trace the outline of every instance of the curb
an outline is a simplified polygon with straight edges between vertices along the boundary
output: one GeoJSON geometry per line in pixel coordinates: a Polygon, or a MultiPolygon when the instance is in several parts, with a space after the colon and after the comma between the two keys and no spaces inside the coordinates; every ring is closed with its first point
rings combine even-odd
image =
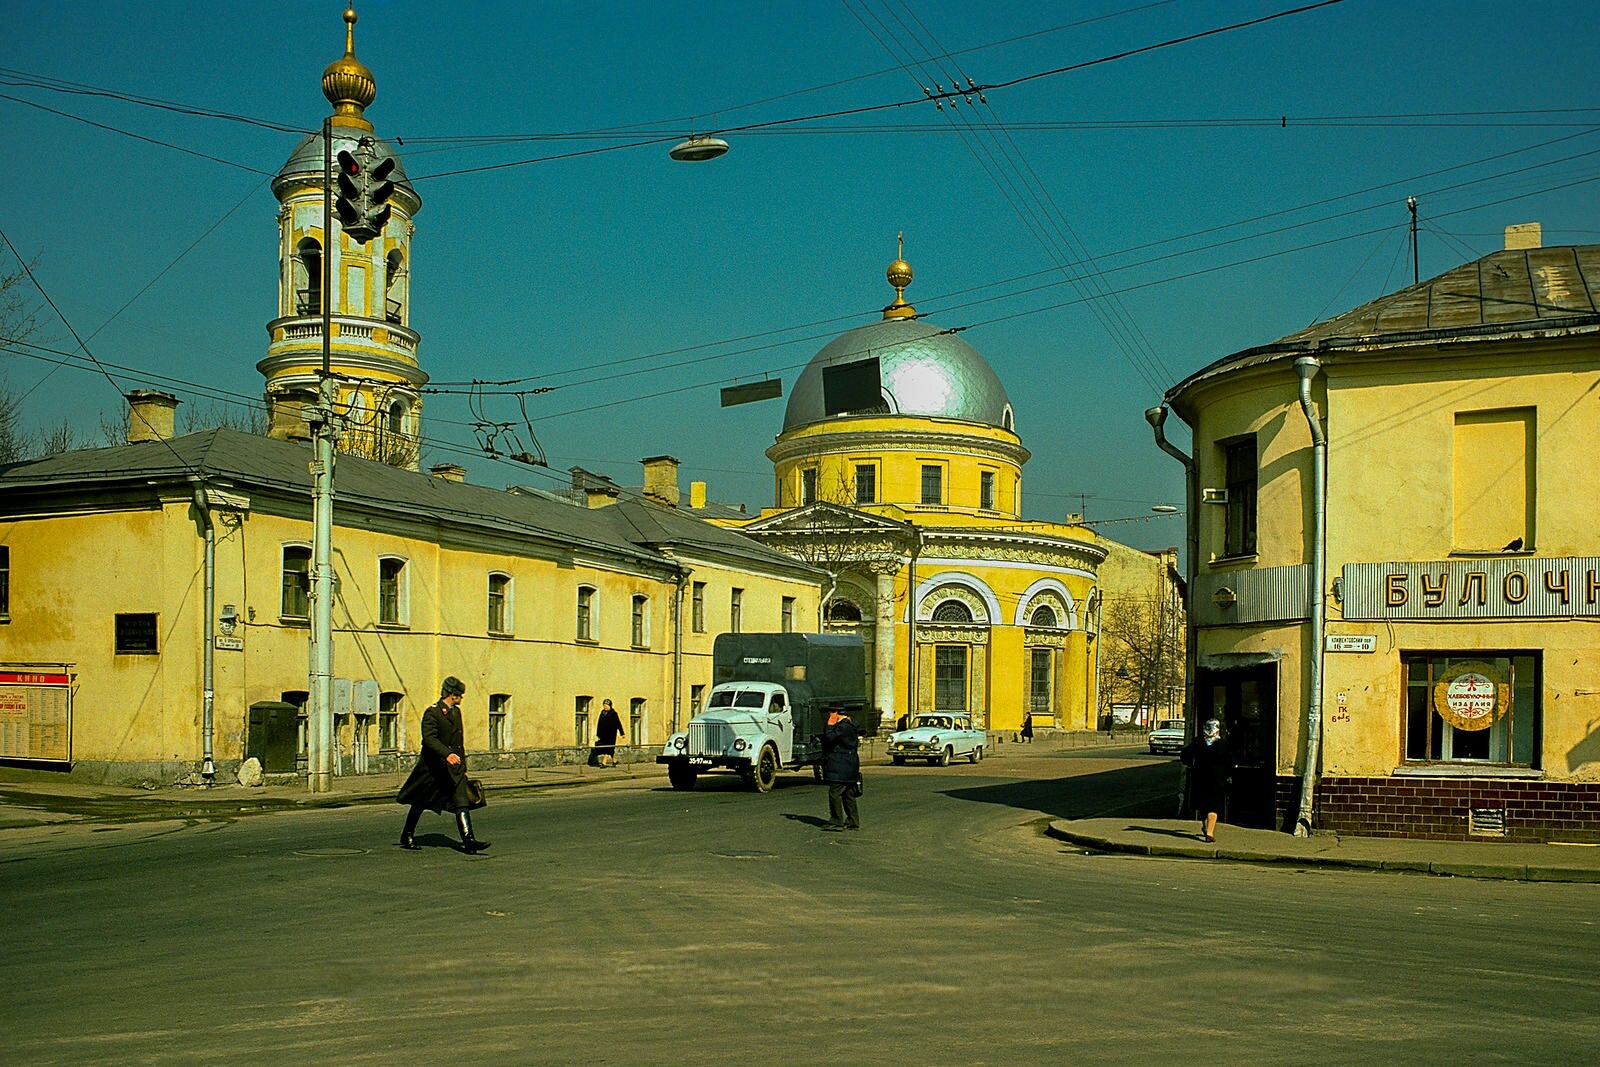
{"type": "Polygon", "coordinates": [[[1411,859],[1390,859],[1367,856],[1339,856],[1323,854],[1296,855],[1237,849],[1209,848],[1202,845],[1152,844],[1120,840],[1068,830],[1053,821],[1045,828],[1048,836],[1100,853],[1188,859],[1215,860],[1263,865],[1314,866],[1350,870],[1368,870],[1389,873],[1424,873],[1436,876],[1499,880],[1600,884],[1600,870],[1570,867],[1411,859]]]}

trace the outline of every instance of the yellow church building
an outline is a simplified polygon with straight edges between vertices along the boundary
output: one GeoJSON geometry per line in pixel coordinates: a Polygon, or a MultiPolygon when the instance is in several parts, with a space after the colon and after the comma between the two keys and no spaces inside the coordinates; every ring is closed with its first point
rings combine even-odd
{"type": "Polygon", "coordinates": [[[1027,715],[1036,728],[1096,729],[1097,569],[1107,556],[1106,543],[1087,526],[1022,519],[1024,448],[1007,391],[985,358],[956,333],[920,318],[904,297],[913,269],[898,258],[886,273],[897,295],[879,320],[846,332],[823,348],[801,372],[790,391],[781,432],[767,453],[775,472],[775,505],[749,520],[719,520],[830,573],[825,629],[860,634],[870,650],[872,696],[885,725],[913,710],[970,711],[976,723],[993,731],[1016,732],[1027,715]]]}

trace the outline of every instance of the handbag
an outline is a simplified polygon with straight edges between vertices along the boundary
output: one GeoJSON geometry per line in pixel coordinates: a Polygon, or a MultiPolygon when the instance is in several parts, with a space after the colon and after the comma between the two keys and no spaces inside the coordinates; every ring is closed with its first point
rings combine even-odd
{"type": "Polygon", "coordinates": [[[468,804],[468,810],[475,810],[485,807],[487,803],[485,791],[481,782],[473,777],[463,777],[468,804]]]}

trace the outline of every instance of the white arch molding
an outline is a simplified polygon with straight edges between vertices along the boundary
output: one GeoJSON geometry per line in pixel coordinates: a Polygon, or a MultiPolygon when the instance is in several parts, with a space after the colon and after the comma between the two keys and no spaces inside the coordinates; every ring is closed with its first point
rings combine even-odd
{"type": "Polygon", "coordinates": [[[1075,630],[1080,629],[1078,609],[1074,597],[1058,579],[1046,577],[1033,582],[1019,598],[1013,624],[1020,627],[1027,625],[1027,620],[1032,608],[1034,599],[1042,592],[1051,592],[1060,597],[1066,607],[1067,621],[1063,628],[1075,630]]]}
{"type": "Polygon", "coordinates": [[[900,621],[909,623],[909,613],[916,611],[928,594],[943,586],[954,585],[965,589],[979,598],[985,605],[987,617],[981,621],[992,626],[1004,618],[998,597],[986,583],[972,575],[957,571],[944,571],[933,575],[919,583],[915,595],[908,606],[908,614],[900,621]]]}

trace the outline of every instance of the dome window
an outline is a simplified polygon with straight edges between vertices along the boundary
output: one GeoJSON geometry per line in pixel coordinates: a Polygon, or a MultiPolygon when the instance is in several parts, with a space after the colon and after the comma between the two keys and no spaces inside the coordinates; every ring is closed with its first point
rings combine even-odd
{"type": "Polygon", "coordinates": [[[322,294],[322,252],[320,243],[310,237],[299,242],[293,264],[293,288],[295,303],[295,314],[301,316],[320,314],[322,294]]]}
{"type": "Polygon", "coordinates": [[[1040,628],[1054,628],[1058,626],[1057,616],[1053,608],[1048,605],[1038,605],[1031,614],[1029,625],[1040,628]]]}
{"type": "Polygon", "coordinates": [[[1013,412],[1011,405],[1007,404],[1004,409],[1002,415],[1002,425],[1005,430],[1015,432],[1013,412]]]}
{"type": "Polygon", "coordinates": [[[399,249],[392,249],[385,260],[385,319],[390,323],[403,326],[405,317],[405,272],[403,255],[399,249]]]}
{"type": "Polygon", "coordinates": [[[932,614],[932,621],[936,623],[970,624],[974,621],[972,611],[965,603],[955,599],[948,599],[937,605],[932,614]]]}

